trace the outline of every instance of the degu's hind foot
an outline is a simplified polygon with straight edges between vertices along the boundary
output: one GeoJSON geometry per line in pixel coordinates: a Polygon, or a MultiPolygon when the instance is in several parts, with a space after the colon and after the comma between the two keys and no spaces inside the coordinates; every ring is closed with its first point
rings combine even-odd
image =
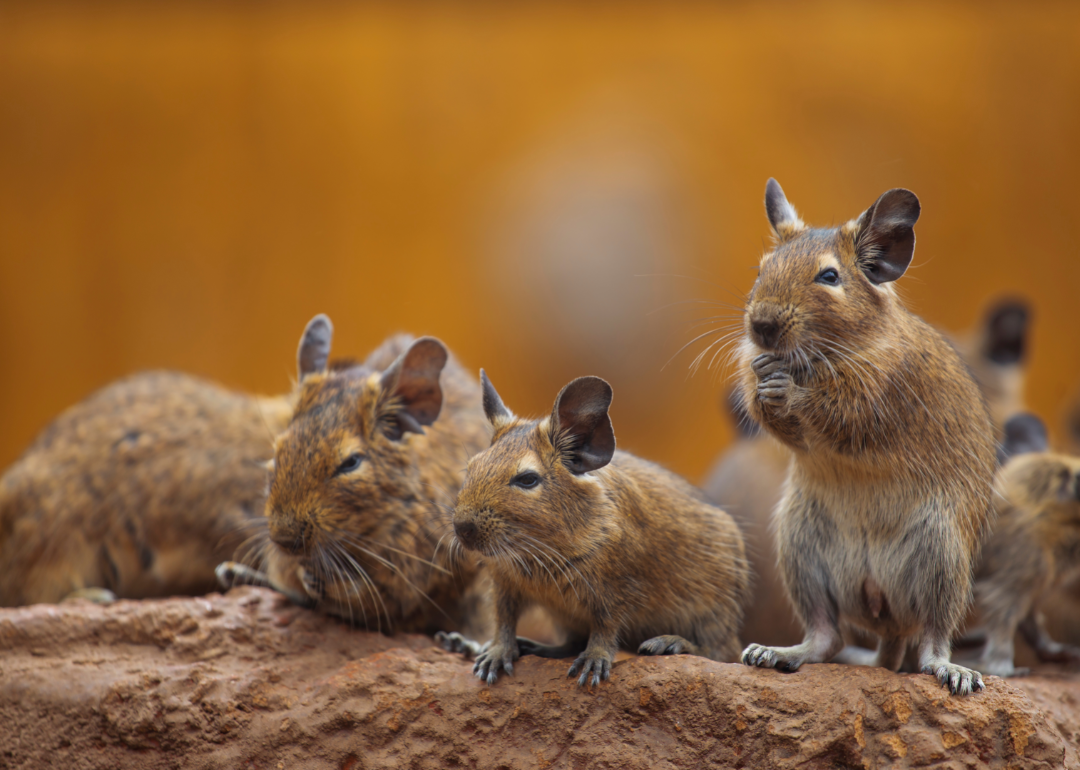
{"type": "Polygon", "coordinates": [[[116,602],[118,598],[113,592],[105,588],[97,587],[90,587],[73,591],[64,597],[61,601],[66,602],[80,600],[87,600],[97,604],[106,605],[116,602]]]}
{"type": "Polygon", "coordinates": [[[986,689],[980,672],[950,662],[944,657],[922,663],[922,673],[934,675],[942,686],[948,688],[951,694],[966,695],[986,689]]]}
{"type": "Polygon", "coordinates": [[[500,668],[508,675],[513,675],[513,663],[519,656],[516,644],[512,647],[488,643],[483,646],[477,657],[472,671],[478,678],[490,685],[496,682],[500,668]]]}
{"type": "Polygon", "coordinates": [[[638,655],[672,655],[685,654],[700,655],[700,648],[695,644],[680,636],[674,635],[663,635],[646,640],[640,644],[637,651],[638,655]]]}
{"type": "Polygon", "coordinates": [[[587,683],[594,686],[598,685],[600,681],[609,679],[614,656],[608,651],[595,648],[591,650],[587,649],[579,655],[568,671],[568,677],[572,677],[581,672],[578,681],[578,686],[583,686],[587,683]]]}
{"type": "Polygon", "coordinates": [[[805,643],[791,647],[772,647],[756,644],[750,644],[744,651],[742,655],[742,663],[752,666],[766,668],[774,668],[782,672],[791,673],[797,671],[804,663],[808,662],[809,655],[805,643]]]}
{"type": "Polygon", "coordinates": [[[240,563],[232,561],[226,561],[221,563],[214,569],[219,585],[225,590],[242,585],[250,585],[262,587],[272,587],[266,574],[240,563]]]}
{"type": "Polygon", "coordinates": [[[435,633],[434,638],[437,643],[446,651],[454,653],[458,653],[469,659],[475,658],[482,650],[483,646],[481,643],[471,639],[457,632],[448,632],[440,631],[435,633]]]}

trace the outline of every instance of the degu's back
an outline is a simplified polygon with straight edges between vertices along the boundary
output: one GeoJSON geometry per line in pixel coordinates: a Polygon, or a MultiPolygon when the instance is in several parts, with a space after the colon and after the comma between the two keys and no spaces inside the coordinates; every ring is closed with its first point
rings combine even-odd
{"type": "Polygon", "coordinates": [[[232,554],[262,518],[266,481],[265,462],[272,456],[274,435],[284,428],[291,410],[288,398],[258,398],[230,391],[196,377],[172,372],[151,372],[132,376],[108,386],[58,416],[0,479],[0,603],[6,606],[57,601],[74,594],[96,599],[131,598],[204,593],[215,588],[214,566],[232,554]]]}

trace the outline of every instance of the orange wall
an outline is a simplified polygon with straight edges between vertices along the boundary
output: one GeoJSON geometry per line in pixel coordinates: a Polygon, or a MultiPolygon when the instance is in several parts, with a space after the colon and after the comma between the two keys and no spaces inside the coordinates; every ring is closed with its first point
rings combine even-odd
{"type": "Polygon", "coordinates": [[[667,361],[693,334],[694,318],[729,313],[723,306],[670,303],[698,299],[739,302],[767,236],[761,201],[765,179],[775,175],[809,222],[828,225],[852,217],[889,187],[909,186],[924,203],[914,268],[901,285],[916,310],[947,329],[968,326],[990,295],[1021,292],[1037,302],[1030,403],[1052,421],[1080,375],[1080,267],[1074,223],[1080,204],[1080,7],[1069,5],[785,3],[577,5],[255,3],[105,3],[0,5],[0,466],[9,463],[53,414],[114,377],[146,367],[185,368],[245,389],[272,393],[289,387],[298,335],[309,316],[324,310],[335,320],[337,353],[363,353],[395,329],[440,335],[469,365],[486,367],[508,404],[518,412],[544,412],[567,379],[590,372],[610,378],[615,390],[614,422],[620,444],[697,479],[730,434],[716,406],[723,379],[707,372],[688,377],[689,352],[667,361]]]}

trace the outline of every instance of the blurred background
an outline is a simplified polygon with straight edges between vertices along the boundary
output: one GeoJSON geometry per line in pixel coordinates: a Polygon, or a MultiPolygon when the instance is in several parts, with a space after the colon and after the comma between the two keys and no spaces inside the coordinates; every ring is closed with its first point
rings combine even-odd
{"type": "Polygon", "coordinates": [[[989,300],[1003,293],[1027,295],[1035,306],[1028,401],[1058,433],[1061,408],[1080,380],[1080,264],[1076,220],[1080,205],[1080,6],[1073,4],[913,3],[670,3],[594,4],[202,2],[0,4],[0,464],[9,465],[52,416],[106,382],[138,369],[165,367],[197,373],[249,392],[284,393],[295,375],[295,347],[307,319],[324,311],[335,321],[337,355],[363,355],[393,331],[438,335],[472,370],[484,365],[507,403],[520,414],[547,413],[560,386],[579,374],[601,374],[615,387],[613,418],[619,444],[698,481],[733,432],[720,407],[727,373],[688,367],[712,337],[678,351],[698,334],[730,324],[769,237],[762,201],[766,178],[776,176],[807,222],[827,226],[855,216],[889,187],[909,187],[923,202],[915,261],[900,287],[913,309],[944,329],[961,331],[976,323],[989,300]]]}

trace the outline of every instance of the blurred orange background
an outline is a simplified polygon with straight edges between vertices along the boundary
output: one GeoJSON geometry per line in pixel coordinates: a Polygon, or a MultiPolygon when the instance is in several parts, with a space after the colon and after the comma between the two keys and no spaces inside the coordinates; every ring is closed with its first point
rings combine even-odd
{"type": "Polygon", "coordinates": [[[326,311],[336,323],[335,354],[362,355],[397,329],[440,336],[471,369],[484,366],[515,412],[546,413],[562,384],[583,373],[605,376],[615,387],[613,419],[620,445],[698,480],[732,432],[719,408],[725,375],[687,369],[704,342],[677,353],[696,333],[731,323],[730,309],[749,288],[768,234],[762,203],[765,180],[774,175],[808,222],[824,225],[854,217],[888,187],[911,187],[923,202],[914,267],[899,285],[912,308],[943,328],[959,331],[975,323],[989,299],[1003,292],[1026,295],[1035,305],[1029,402],[1056,430],[1061,404],[1080,380],[1077,217],[1080,206],[1080,6],[1073,4],[916,3],[555,4],[123,3],[0,5],[0,467],[9,464],[53,415],[108,381],[138,369],[166,367],[199,373],[240,389],[273,394],[290,388],[298,337],[310,316],[326,311]]]}

